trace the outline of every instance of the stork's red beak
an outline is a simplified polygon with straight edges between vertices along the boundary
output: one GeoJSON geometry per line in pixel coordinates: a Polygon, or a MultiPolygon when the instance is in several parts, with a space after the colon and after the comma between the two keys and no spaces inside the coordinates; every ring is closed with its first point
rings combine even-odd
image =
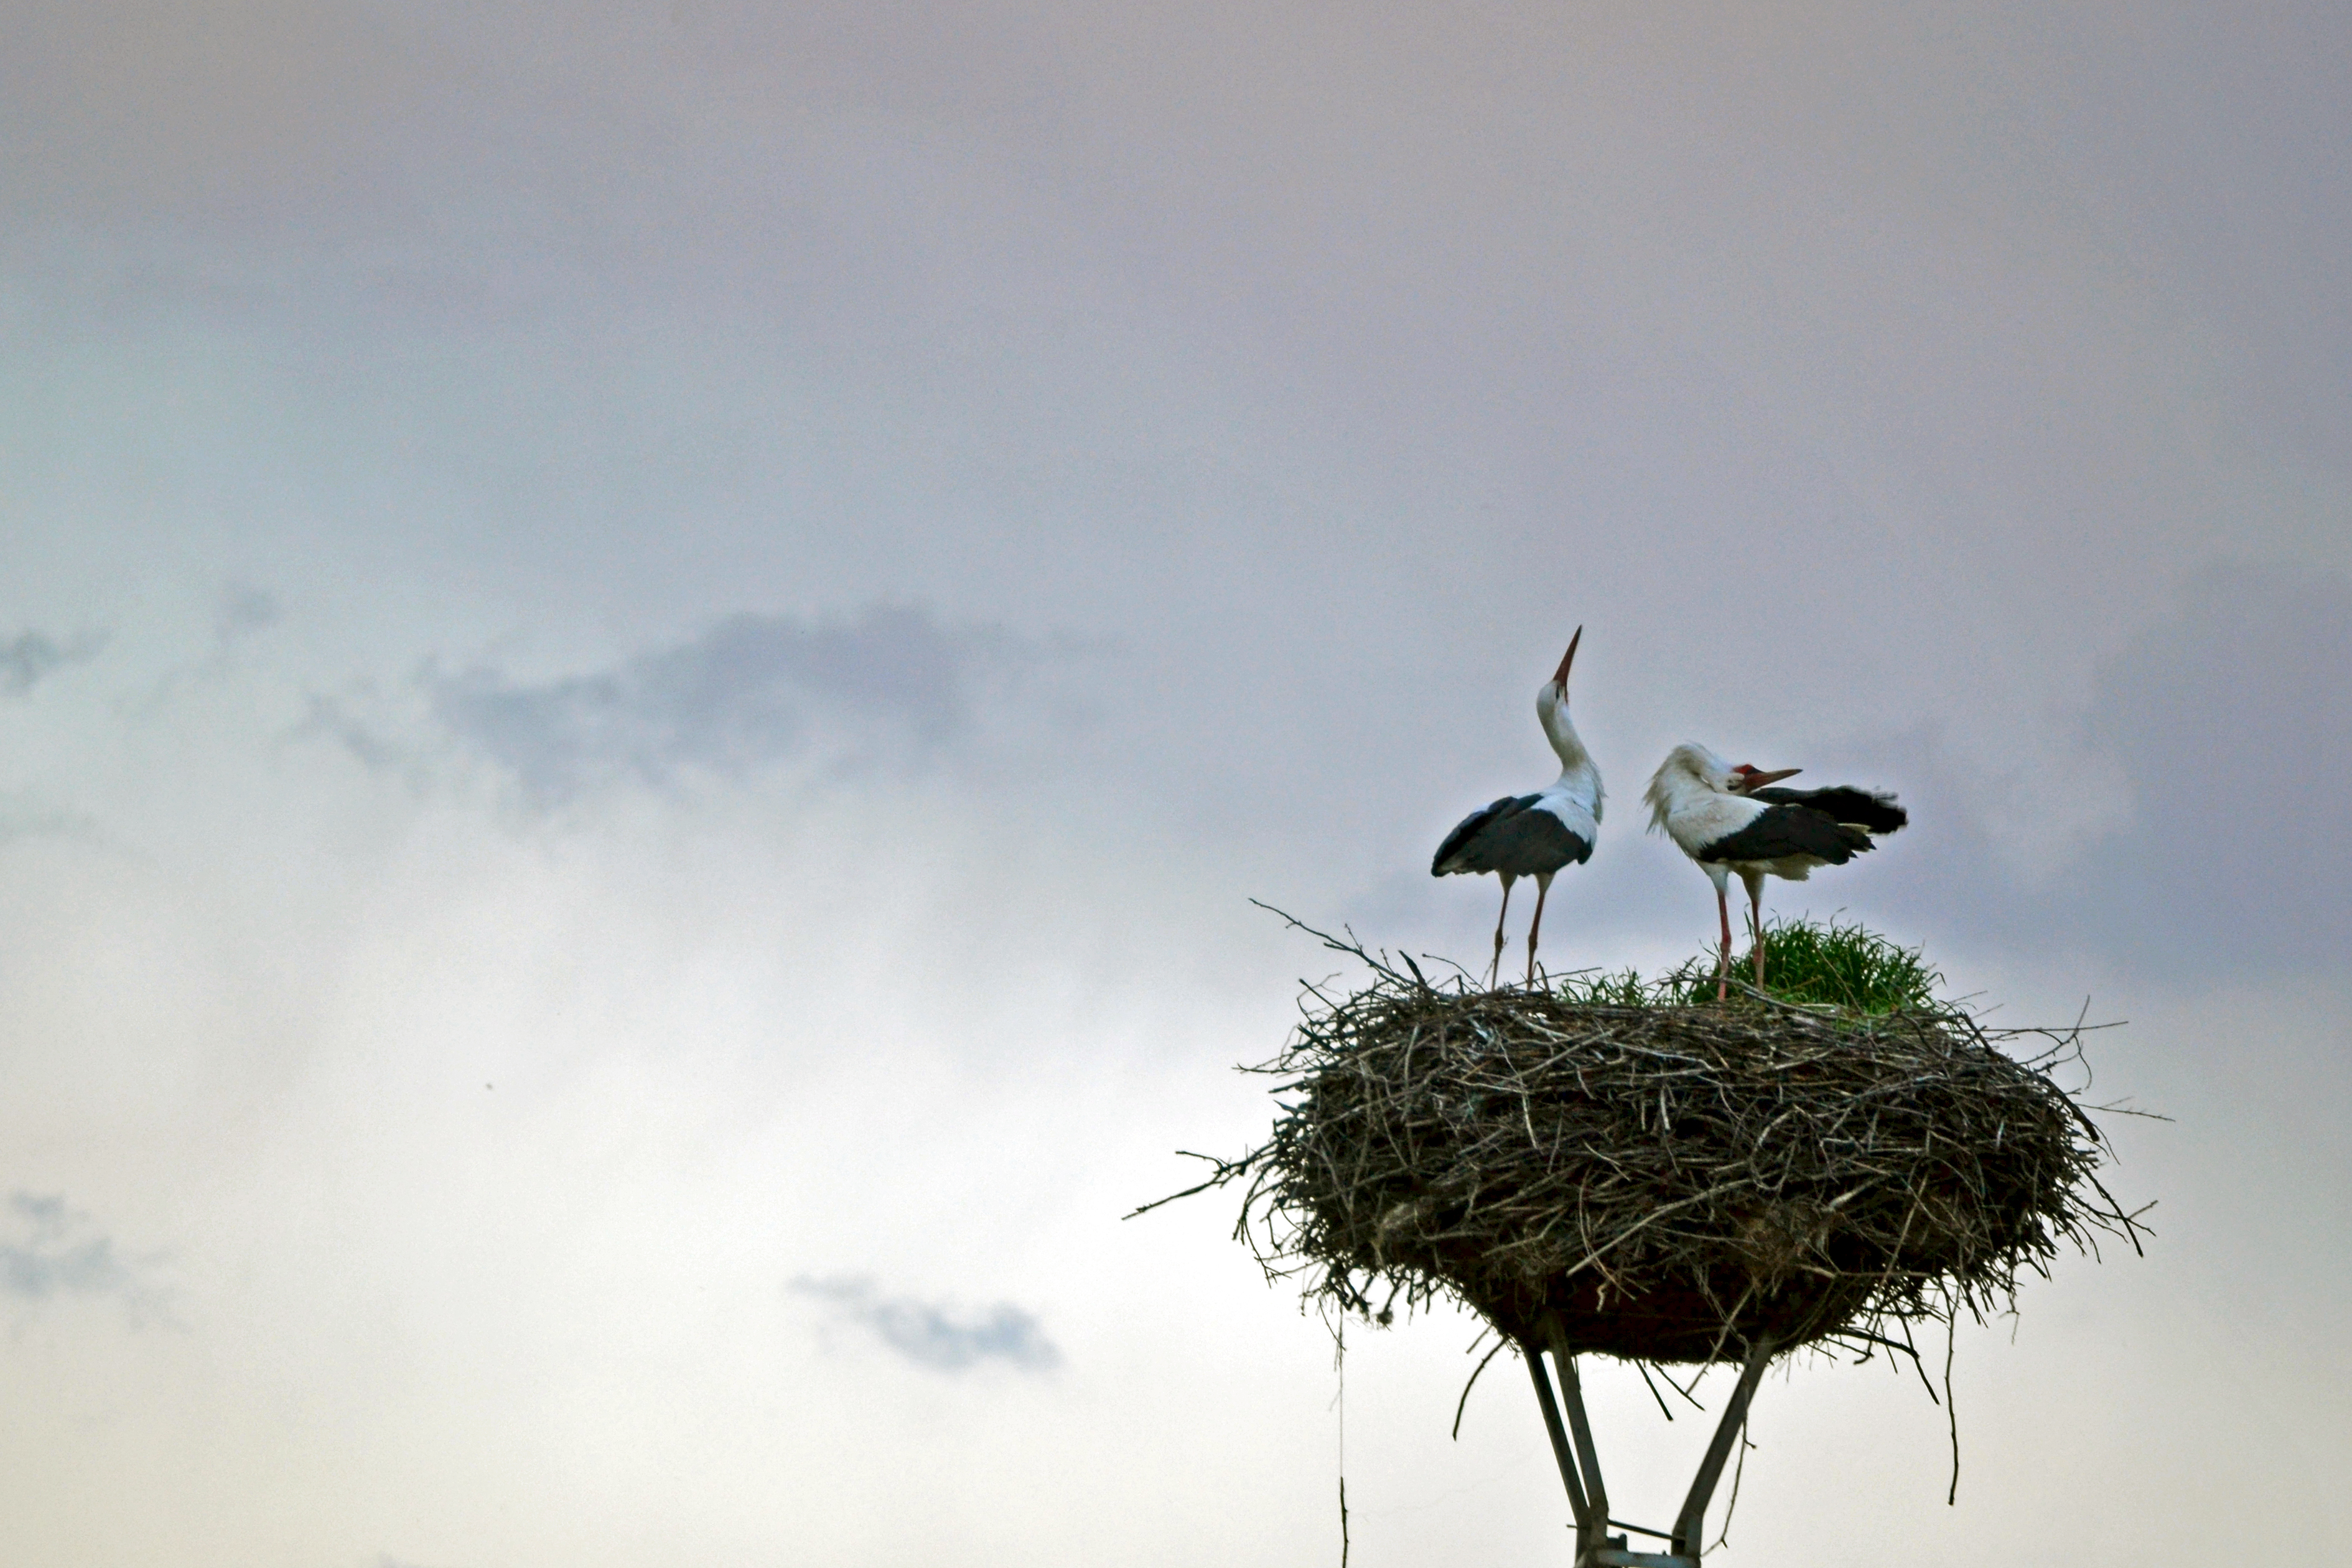
{"type": "Polygon", "coordinates": [[[1552,679],[1565,692],[1570,668],[1580,642],[1582,629],[1580,625],[1572,636],[1571,641],[1552,679]]]}
{"type": "Polygon", "coordinates": [[[1800,767],[1772,771],[1759,770],[1750,764],[1741,764],[1734,770],[1734,787],[1743,794],[1782,779],[1794,776],[1803,771],[1800,767]]]}

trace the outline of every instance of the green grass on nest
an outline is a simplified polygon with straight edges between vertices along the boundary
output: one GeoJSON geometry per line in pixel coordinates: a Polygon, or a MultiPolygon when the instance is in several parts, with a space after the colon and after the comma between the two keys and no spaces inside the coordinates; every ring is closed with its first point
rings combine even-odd
{"type": "MultiPolygon", "coordinates": [[[[1856,923],[1774,918],[1765,927],[1766,973],[1763,994],[1775,1002],[1811,1008],[1831,1008],[1856,1017],[1874,1017],[1900,1012],[1941,1013],[1957,1005],[1937,996],[1945,976],[1926,963],[1919,949],[1904,947],[1856,923]]],[[[1695,956],[1661,976],[1646,979],[1633,970],[1580,972],[1548,978],[1549,988],[1564,999],[1578,1004],[1622,1006],[1716,1005],[1717,958],[1712,952],[1695,956]]],[[[1735,956],[1730,970],[1732,1003],[1755,1002],[1753,946],[1735,956]]]]}

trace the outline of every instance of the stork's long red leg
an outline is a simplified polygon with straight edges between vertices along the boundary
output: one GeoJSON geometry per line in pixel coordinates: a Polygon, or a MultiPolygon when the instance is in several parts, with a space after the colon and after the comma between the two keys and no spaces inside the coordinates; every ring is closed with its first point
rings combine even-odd
{"type": "Polygon", "coordinates": [[[1535,978],[1535,965],[1538,938],[1549,881],[1549,876],[1538,876],[1538,902],[1531,923],[1528,942],[1528,984],[1533,985],[1535,978]]]}
{"type": "Polygon", "coordinates": [[[1727,994],[1727,975],[1731,949],[1731,932],[1728,921],[1727,890],[1726,886],[1718,885],[1718,907],[1721,933],[1718,964],[1718,1002],[1726,1001],[1727,994]]]}
{"type": "Polygon", "coordinates": [[[1506,944],[1504,931],[1513,879],[1509,877],[1502,877],[1502,903],[1494,939],[1494,956],[1490,963],[1489,984],[1490,989],[1494,986],[1498,972],[1500,955],[1506,944]]]}

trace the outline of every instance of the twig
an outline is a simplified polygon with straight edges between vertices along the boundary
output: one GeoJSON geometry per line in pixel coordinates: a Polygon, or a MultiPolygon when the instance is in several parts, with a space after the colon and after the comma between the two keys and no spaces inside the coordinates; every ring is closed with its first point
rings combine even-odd
{"type": "Polygon", "coordinates": [[[1675,1418],[1652,1380],[1647,1362],[1638,1360],[1633,1363],[1665,1418],[1671,1423],[1675,1418]]]}
{"type": "Polygon", "coordinates": [[[1952,1455],[1952,1469],[1947,1506],[1956,1506],[1957,1488],[1959,1472],[1960,1454],[1957,1426],[1957,1408],[1952,1385],[1952,1373],[1957,1334],[1957,1323],[1947,1320],[1948,1351],[1944,1372],[1945,1403],[1949,1428],[1952,1455]]]}
{"type": "Polygon", "coordinates": [[[1504,1349],[1509,1346],[1510,1341],[1499,1338],[1496,1343],[1479,1363],[1470,1376],[1458,1401],[1451,1434],[1451,1440],[1458,1440],[1459,1429],[1470,1391],[1487,1364],[1504,1349]]]}
{"type": "Polygon", "coordinates": [[[1338,1406],[1338,1481],[1342,1545],[1342,1568],[1347,1568],[1349,1552],[1349,1516],[1345,1491],[1346,1424],[1345,1395],[1345,1322],[1344,1318],[1334,1325],[1335,1356],[1334,1363],[1338,1386],[1335,1400],[1338,1406]]]}
{"type": "Polygon", "coordinates": [[[1733,1487],[1727,1501],[1721,1527],[1715,1546],[1720,1548],[1727,1546],[1729,1527],[1735,1513],[1744,1471],[1745,1453],[1756,1446],[1748,1438],[1748,1415],[1743,1411],[1740,1424],[1733,1487]]]}
{"type": "Polygon", "coordinates": [[[1210,1162],[1217,1167],[1215,1173],[1206,1180],[1184,1190],[1140,1205],[1121,1216],[1122,1220],[1133,1218],[1173,1202],[1223,1184],[1250,1168],[1266,1152],[1263,1149],[1247,1153],[1237,1161],[1228,1162],[1213,1156],[1182,1150],[1174,1151],[1180,1156],[1210,1162]]]}

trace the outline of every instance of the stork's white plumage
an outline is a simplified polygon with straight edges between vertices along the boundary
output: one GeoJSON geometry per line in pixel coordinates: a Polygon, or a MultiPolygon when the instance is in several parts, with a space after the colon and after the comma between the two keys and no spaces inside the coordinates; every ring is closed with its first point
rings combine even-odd
{"type": "Polygon", "coordinates": [[[1727,876],[1737,871],[1749,893],[1756,984],[1763,984],[1765,952],[1760,917],[1760,891],[1766,875],[1803,881],[1820,865],[1841,865],[1874,847],[1874,835],[1895,832],[1907,823],[1907,813],[1890,794],[1849,786],[1806,790],[1765,787],[1802,770],[1759,771],[1748,763],[1732,767],[1703,746],[1687,742],[1675,747],[1645,789],[1654,831],[1663,831],[1709,876],[1717,891],[1720,929],[1718,1000],[1727,993],[1731,939],[1727,910],[1727,876]]]}
{"type": "Polygon", "coordinates": [[[1517,877],[1531,876],[1538,882],[1538,903],[1528,935],[1528,981],[1532,984],[1540,923],[1550,881],[1562,868],[1590,859],[1602,810],[1603,795],[1599,773],[1570,721],[1567,690],[1570,669],[1581,637],[1579,626],[1554,676],[1537,692],[1538,717],[1562,766],[1556,782],[1531,795],[1499,799],[1465,818],[1446,837],[1433,858],[1432,875],[1496,873],[1504,896],[1495,935],[1489,984],[1498,971],[1510,890],[1517,877]]]}

